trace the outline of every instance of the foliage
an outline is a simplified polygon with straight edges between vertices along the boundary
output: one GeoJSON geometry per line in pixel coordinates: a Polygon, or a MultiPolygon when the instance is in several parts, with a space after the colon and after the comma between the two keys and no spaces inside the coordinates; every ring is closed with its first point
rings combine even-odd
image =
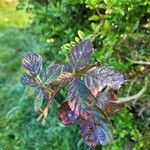
{"type": "Polygon", "coordinates": [[[40,110],[43,100],[43,95],[48,99],[48,103],[41,114],[38,119],[39,121],[43,116],[42,124],[45,124],[45,120],[47,117],[49,108],[56,94],[70,82],[70,86],[67,99],[68,103],[68,107],[63,103],[64,108],[60,107],[59,114],[59,118],[62,119],[63,124],[73,124],[77,118],[80,120],[81,131],[81,135],[87,145],[94,147],[98,145],[105,145],[110,143],[112,139],[111,125],[108,119],[105,114],[105,107],[106,107],[114,112],[113,108],[118,109],[114,107],[112,108],[112,104],[109,102],[114,100],[106,97],[110,94],[105,94],[104,98],[100,98],[99,95],[104,95],[102,89],[109,86],[115,89],[119,89],[121,85],[125,82],[123,76],[117,73],[111,69],[106,67],[100,67],[92,66],[89,62],[93,52],[93,46],[90,40],[85,40],[80,43],[74,47],[70,54],[69,59],[69,64],[66,64],[71,67],[71,71],[68,75],[68,70],[64,69],[64,64],[50,65],[43,74],[43,78],[40,78],[40,74],[42,67],[42,60],[41,56],[35,53],[27,53],[22,62],[22,64],[26,74],[22,76],[21,81],[24,86],[28,86],[32,88],[33,94],[35,97],[35,111],[40,110]],[[94,103],[103,103],[105,97],[105,104],[100,106],[100,108],[98,104],[97,106],[100,110],[94,108],[94,103]],[[56,86],[57,90],[53,90],[52,86],[56,86]],[[60,113],[62,111],[64,115],[60,113]],[[98,98],[97,93],[99,93],[98,98]]]}
{"type": "MultiPolygon", "coordinates": [[[[89,63],[101,62],[101,65],[109,66],[114,69],[124,74],[129,79],[123,87],[116,93],[120,97],[131,95],[136,93],[143,87],[143,77],[149,73],[149,66],[134,64],[127,60],[138,60],[149,61],[149,43],[150,39],[149,34],[150,30],[149,25],[149,19],[150,5],[149,0],[117,0],[109,1],[111,0],[98,1],[98,5],[95,0],[36,0],[19,0],[23,2],[18,5],[17,9],[14,8],[16,4],[0,5],[0,18],[2,16],[0,30],[0,71],[0,104],[1,108],[0,113],[0,126],[1,130],[0,135],[0,149],[8,150],[12,149],[17,150],[17,149],[56,150],[91,150],[83,142],[79,135],[78,128],[78,124],[73,126],[66,127],[56,119],[57,110],[64,99],[67,95],[66,89],[57,96],[50,111],[50,118],[47,119],[47,124],[43,127],[36,122],[36,114],[32,114],[33,104],[32,99],[29,92],[22,87],[19,82],[20,74],[21,60],[27,51],[38,52],[46,60],[43,65],[43,69],[51,63],[68,61],[68,55],[76,44],[86,39],[91,38],[94,44],[95,53],[89,63]],[[25,97],[27,92],[30,97],[25,97]],[[10,21],[5,20],[6,16],[10,21]],[[24,28],[19,30],[16,28],[24,28]]],[[[135,101],[130,103],[125,107],[116,115],[111,115],[110,118],[114,126],[114,139],[111,145],[95,148],[99,150],[106,149],[119,150],[123,149],[148,150],[150,145],[149,140],[150,135],[149,124],[149,107],[150,83],[147,90],[141,98],[135,101]]],[[[47,99],[43,98],[43,106],[47,99]]],[[[16,0],[6,0],[14,2],[16,0]]],[[[5,0],[1,0],[2,4],[5,0]]]]}
{"type": "Polygon", "coordinates": [[[29,13],[25,13],[25,10],[16,11],[17,1],[11,2],[11,1],[9,2],[8,0],[8,5],[6,0],[6,2],[4,1],[0,1],[0,27],[5,27],[7,26],[24,28],[28,26],[28,22],[31,17],[31,14],[29,13]],[[21,19],[18,19],[19,18],[21,19]]]}

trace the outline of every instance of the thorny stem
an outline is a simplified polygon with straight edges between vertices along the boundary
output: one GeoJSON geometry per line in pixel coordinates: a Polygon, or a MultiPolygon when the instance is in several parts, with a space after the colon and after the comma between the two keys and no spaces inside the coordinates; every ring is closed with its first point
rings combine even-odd
{"type": "Polygon", "coordinates": [[[47,87],[45,90],[48,94],[48,101],[46,106],[42,112],[37,119],[37,121],[43,120],[41,121],[42,125],[45,125],[46,121],[46,119],[48,116],[48,114],[49,108],[56,94],[57,94],[61,91],[64,86],[68,84],[71,79],[72,78],[67,78],[69,79],[64,80],[64,82],[63,82],[59,85],[57,90],[51,92],[47,87]]]}
{"type": "Polygon", "coordinates": [[[144,84],[143,88],[136,94],[131,96],[120,98],[118,98],[118,101],[113,101],[111,102],[121,104],[129,102],[135,99],[137,99],[142,96],[145,91],[147,90],[148,82],[148,77],[145,77],[144,84]]]}

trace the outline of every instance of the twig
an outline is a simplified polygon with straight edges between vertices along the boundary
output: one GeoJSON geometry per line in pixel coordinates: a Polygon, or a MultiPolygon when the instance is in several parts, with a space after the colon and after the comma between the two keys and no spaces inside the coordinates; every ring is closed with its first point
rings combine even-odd
{"type": "Polygon", "coordinates": [[[136,94],[132,96],[125,97],[121,98],[118,98],[118,101],[113,101],[113,103],[116,103],[121,104],[126,103],[135,99],[137,99],[143,95],[143,94],[147,89],[148,82],[148,78],[146,77],[145,76],[144,84],[143,88],[136,94]]]}
{"type": "Polygon", "coordinates": [[[148,61],[140,61],[142,60],[138,61],[135,61],[128,58],[126,58],[127,60],[134,64],[146,65],[150,65],[150,62],[148,61]]]}
{"type": "Polygon", "coordinates": [[[43,120],[41,121],[42,125],[45,125],[46,121],[46,119],[48,116],[48,114],[49,108],[56,94],[58,94],[67,83],[68,85],[68,82],[72,79],[70,78],[65,80],[64,80],[63,84],[62,82],[58,89],[52,92],[51,91],[47,91],[48,95],[48,101],[46,106],[42,112],[37,119],[37,121],[43,120]]]}
{"type": "Polygon", "coordinates": [[[98,8],[95,8],[96,11],[99,17],[103,16],[101,15],[100,12],[98,8]]]}
{"type": "Polygon", "coordinates": [[[127,95],[128,97],[130,93],[133,85],[136,81],[138,79],[135,77],[131,82],[129,87],[127,91],[127,95]]]}

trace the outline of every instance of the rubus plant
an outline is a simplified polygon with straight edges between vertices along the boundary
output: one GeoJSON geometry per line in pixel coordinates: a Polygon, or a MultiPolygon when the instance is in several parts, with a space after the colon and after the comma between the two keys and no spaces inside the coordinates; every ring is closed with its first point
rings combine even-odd
{"type": "Polygon", "coordinates": [[[116,103],[117,97],[113,91],[118,90],[125,81],[123,75],[114,71],[114,70],[105,66],[100,66],[97,64],[90,64],[89,62],[91,57],[93,53],[93,45],[89,39],[88,39],[81,42],[72,49],[69,56],[69,63],[65,64],[55,64],[49,65],[45,71],[42,71],[42,60],[41,56],[35,53],[27,53],[23,59],[22,63],[25,73],[21,78],[22,84],[31,88],[32,92],[35,97],[34,104],[36,112],[40,110],[42,111],[37,120],[41,120],[44,125],[49,114],[48,113],[50,106],[53,101],[56,94],[58,94],[65,86],[69,87],[67,100],[61,104],[58,113],[58,117],[62,122],[63,124],[68,125],[73,124],[79,121],[80,127],[80,132],[81,136],[86,144],[91,147],[94,147],[98,145],[105,145],[110,143],[113,139],[112,132],[112,126],[109,120],[108,115],[111,113],[118,112],[120,109],[120,104],[116,103]],[[44,96],[48,100],[43,110],[40,109],[42,105],[44,96]],[[112,88],[113,90],[109,89],[112,88]]]}

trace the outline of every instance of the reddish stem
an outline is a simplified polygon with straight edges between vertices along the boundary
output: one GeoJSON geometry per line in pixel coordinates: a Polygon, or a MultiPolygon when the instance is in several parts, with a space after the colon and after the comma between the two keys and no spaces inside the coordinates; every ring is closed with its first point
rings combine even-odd
{"type": "Polygon", "coordinates": [[[51,103],[52,103],[55,96],[57,94],[62,90],[62,88],[70,82],[71,78],[64,80],[64,82],[63,82],[59,85],[57,90],[51,92],[51,90],[50,92],[48,88],[45,89],[48,94],[48,101],[46,106],[42,112],[37,119],[37,121],[40,121],[42,118],[42,122],[41,122],[44,126],[46,122],[47,121],[45,121],[48,116],[49,106],[50,108],[51,103]]]}

